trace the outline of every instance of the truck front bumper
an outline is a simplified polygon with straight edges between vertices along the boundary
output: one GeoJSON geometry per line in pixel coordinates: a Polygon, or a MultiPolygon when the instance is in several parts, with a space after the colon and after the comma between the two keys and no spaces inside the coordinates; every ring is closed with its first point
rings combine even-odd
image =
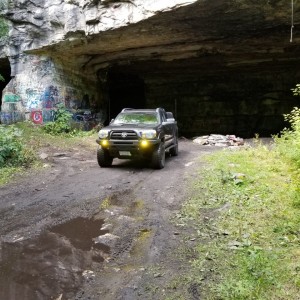
{"type": "Polygon", "coordinates": [[[98,145],[109,152],[110,156],[115,157],[127,159],[130,158],[148,158],[160,143],[161,141],[157,139],[149,139],[129,140],[123,141],[125,140],[117,140],[97,139],[96,141],[98,145]]]}

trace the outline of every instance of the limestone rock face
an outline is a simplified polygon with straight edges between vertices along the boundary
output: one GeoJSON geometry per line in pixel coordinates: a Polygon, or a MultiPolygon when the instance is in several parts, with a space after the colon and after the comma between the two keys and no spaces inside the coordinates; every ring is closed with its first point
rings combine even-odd
{"type": "Polygon", "coordinates": [[[32,1],[28,0],[17,0],[9,7],[6,16],[13,24],[10,36],[10,48],[16,53],[23,51],[37,49],[64,41],[69,38],[74,39],[91,35],[98,34],[101,32],[129,25],[146,19],[160,12],[167,11],[195,2],[197,0],[147,0],[149,1],[139,0],[116,1],[108,0],[36,0],[32,1]]]}
{"type": "Polygon", "coordinates": [[[49,120],[58,103],[64,103],[70,110],[87,109],[95,112],[106,122],[124,107],[163,107],[175,113],[182,134],[192,136],[211,133],[232,134],[244,137],[259,133],[263,134],[276,133],[284,127],[282,115],[298,103],[289,90],[300,80],[300,37],[297,28],[300,18],[300,5],[294,1],[293,16],[290,2],[285,0],[122,0],[12,0],[5,14],[10,21],[10,35],[4,49],[0,50],[0,59],[8,57],[12,78],[3,91],[1,111],[7,121],[13,111],[29,117],[37,110],[49,120]]]}

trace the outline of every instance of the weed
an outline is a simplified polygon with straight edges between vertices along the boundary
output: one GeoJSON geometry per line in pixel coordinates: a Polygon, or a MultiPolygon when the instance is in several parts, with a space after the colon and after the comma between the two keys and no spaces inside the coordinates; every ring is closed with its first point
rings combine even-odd
{"type": "Polygon", "coordinates": [[[299,206],[300,201],[299,172],[295,171],[297,162],[283,155],[277,147],[277,143],[270,148],[257,142],[254,148],[249,148],[234,152],[230,151],[218,152],[206,158],[210,163],[210,167],[200,174],[192,184],[192,196],[183,206],[181,212],[177,216],[177,223],[192,227],[201,239],[202,243],[195,246],[192,259],[190,259],[189,284],[201,281],[202,297],[208,299],[298,299],[300,277],[297,270],[300,255],[299,206]]]}
{"type": "Polygon", "coordinates": [[[45,132],[51,135],[56,136],[62,135],[65,137],[74,137],[78,136],[82,137],[85,136],[89,136],[96,133],[96,130],[86,131],[81,130],[84,128],[74,128],[74,126],[72,126],[71,118],[72,114],[65,108],[63,104],[59,104],[56,109],[55,112],[54,117],[54,121],[46,123],[42,128],[45,132]]]}
{"type": "Polygon", "coordinates": [[[71,119],[71,113],[70,113],[65,109],[64,105],[60,104],[55,111],[54,120],[53,122],[49,122],[47,123],[43,126],[43,130],[48,133],[54,135],[56,135],[64,133],[70,133],[71,131],[70,121],[71,119]]]}
{"type": "Polygon", "coordinates": [[[111,205],[111,197],[109,196],[107,197],[102,201],[100,207],[98,208],[103,209],[108,209],[111,205]]]}
{"type": "Polygon", "coordinates": [[[26,167],[34,160],[34,156],[31,150],[23,144],[22,139],[22,131],[17,128],[13,126],[0,126],[0,168],[9,167],[22,167],[20,166],[26,167]]]}
{"type": "Polygon", "coordinates": [[[90,151],[95,150],[95,139],[93,132],[84,132],[75,136],[57,135],[50,135],[46,133],[41,126],[38,126],[30,122],[21,122],[14,125],[0,125],[0,153],[2,164],[0,167],[0,184],[3,184],[9,181],[14,175],[32,167],[40,167],[41,165],[37,159],[36,153],[40,152],[42,148],[46,148],[46,151],[53,151],[53,149],[74,150],[79,147],[82,148],[86,148],[90,151]]]}

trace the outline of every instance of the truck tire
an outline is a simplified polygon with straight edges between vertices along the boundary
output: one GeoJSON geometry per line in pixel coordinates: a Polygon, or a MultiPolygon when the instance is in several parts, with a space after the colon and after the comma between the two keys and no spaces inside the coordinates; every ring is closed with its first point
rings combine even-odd
{"type": "Polygon", "coordinates": [[[173,156],[178,156],[178,140],[177,136],[175,136],[174,141],[174,147],[172,147],[169,151],[170,155],[173,156]]]}
{"type": "Polygon", "coordinates": [[[165,147],[163,143],[160,143],[159,145],[152,154],[152,167],[156,169],[160,169],[164,168],[165,164],[165,147]]]}
{"type": "Polygon", "coordinates": [[[97,161],[100,167],[108,167],[112,165],[113,157],[110,156],[107,150],[100,148],[97,151],[97,161]]]}

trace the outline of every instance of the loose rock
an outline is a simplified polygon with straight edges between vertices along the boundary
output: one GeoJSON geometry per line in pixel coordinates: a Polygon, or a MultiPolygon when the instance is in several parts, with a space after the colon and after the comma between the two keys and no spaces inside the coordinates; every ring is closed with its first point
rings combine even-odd
{"type": "Polygon", "coordinates": [[[244,140],[241,138],[234,135],[224,135],[216,134],[213,134],[209,135],[197,137],[192,141],[197,144],[210,146],[223,147],[236,146],[240,146],[244,145],[244,140]]]}

